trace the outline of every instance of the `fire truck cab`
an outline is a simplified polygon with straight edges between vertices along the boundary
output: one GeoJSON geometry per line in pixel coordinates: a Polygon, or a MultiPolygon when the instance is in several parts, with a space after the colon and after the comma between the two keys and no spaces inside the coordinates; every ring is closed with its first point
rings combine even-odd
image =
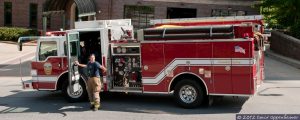
{"type": "MultiPolygon", "coordinates": [[[[32,88],[38,90],[42,90],[53,91],[62,90],[66,99],[70,102],[74,102],[81,101],[87,98],[87,94],[85,89],[87,80],[88,78],[86,69],[74,65],[74,61],[78,61],[81,63],[86,64],[90,54],[95,54],[96,60],[101,64],[107,67],[111,64],[107,62],[110,58],[109,40],[133,40],[133,28],[129,19],[123,19],[121,20],[110,20],[88,21],[75,22],[75,29],[64,31],[59,31],[47,32],[45,36],[21,37],[19,38],[20,48],[22,48],[22,42],[29,40],[37,40],[37,46],[35,58],[31,63],[31,70],[32,80],[26,81],[23,82],[23,89],[32,88]]],[[[107,80],[107,75],[112,73],[108,71],[103,76],[103,91],[108,91],[110,84],[111,86],[110,80],[107,80]]]]}
{"type": "MultiPolygon", "coordinates": [[[[24,88],[31,88],[39,90],[49,90],[51,91],[62,90],[66,99],[71,102],[81,101],[87,98],[86,85],[87,76],[86,70],[73,64],[77,60],[81,63],[87,63],[89,54],[95,54],[96,60],[107,68],[107,72],[103,74],[103,82],[102,91],[115,92],[127,92],[150,93],[173,94],[175,99],[180,106],[186,108],[194,108],[208,100],[209,96],[251,96],[255,94],[258,86],[262,83],[264,76],[263,40],[259,33],[263,30],[261,16],[241,16],[237,17],[208,18],[165,20],[157,20],[151,21],[153,28],[142,29],[137,31],[137,39],[134,39],[133,28],[131,24],[131,20],[126,19],[120,20],[85,21],[75,23],[75,29],[66,31],[64,36],[56,36],[49,33],[47,37],[37,37],[38,43],[36,57],[32,64],[32,80],[23,82],[24,88]]],[[[22,43],[23,38],[19,38],[19,43],[22,43]]]]}

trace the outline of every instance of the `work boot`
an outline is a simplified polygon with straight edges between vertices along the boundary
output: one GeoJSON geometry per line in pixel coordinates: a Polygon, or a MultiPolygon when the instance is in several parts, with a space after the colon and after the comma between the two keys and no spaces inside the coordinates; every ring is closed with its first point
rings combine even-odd
{"type": "Polygon", "coordinates": [[[90,102],[90,109],[92,109],[92,111],[95,107],[94,102],[90,102]]]}
{"type": "Polygon", "coordinates": [[[94,105],[91,105],[90,108],[91,109],[93,110],[95,107],[94,105]]]}
{"type": "Polygon", "coordinates": [[[93,112],[94,111],[96,111],[100,109],[100,104],[98,103],[97,102],[94,106],[93,112]]]}
{"type": "Polygon", "coordinates": [[[94,107],[93,111],[97,111],[100,110],[96,107],[94,107]]]}

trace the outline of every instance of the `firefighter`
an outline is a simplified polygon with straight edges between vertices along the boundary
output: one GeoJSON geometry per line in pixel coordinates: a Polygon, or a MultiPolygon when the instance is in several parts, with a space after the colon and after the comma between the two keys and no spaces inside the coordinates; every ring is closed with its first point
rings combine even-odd
{"type": "Polygon", "coordinates": [[[102,74],[101,70],[104,72],[106,72],[107,69],[95,60],[95,55],[93,54],[91,54],[89,58],[89,62],[85,65],[86,64],[81,64],[77,61],[75,61],[75,64],[81,67],[86,67],[88,72],[87,90],[89,99],[91,105],[91,109],[92,109],[95,111],[99,109],[100,107],[100,92],[101,88],[102,74]]]}

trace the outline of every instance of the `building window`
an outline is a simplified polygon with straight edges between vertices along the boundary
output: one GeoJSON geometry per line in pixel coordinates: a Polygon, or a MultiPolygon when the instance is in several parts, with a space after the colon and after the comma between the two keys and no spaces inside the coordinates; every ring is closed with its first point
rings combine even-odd
{"type": "Polygon", "coordinates": [[[30,14],[29,18],[30,24],[29,26],[33,28],[36,28],[37,26],[38,12],[38,5],[34,3],[31,3],[30,6],[30,11],[29,16],[30,14]]]}
{"type": "Polygon", "coordinates": [[[245,16],[246,15],[246,11],[237,11],[236,15],[237,13],[237,16],[245,16]]]}
{"type": "Polygon", "coordinates": [[[137,29],[145,28],[149,26],[150,26],[150,20],[153,19],[154,19],[154,7],[152,6],[137,6],[129,5],[125,5],[124,8],[124,17],[125,19],[128,18],[132,20],[132,24],[136,30],[137,29]]]}
{"type": "Polygon", "coordinates": [[[197,9],[189,8],[167,8],[167,19],[178,18],[196,18],[197,16],[197,9]]]}
{"type": "Polygon", "coordinates": [[[245,16],[247,14],[246,11],[239,10],[235,10],[223,9],[213,9],[211,13],[211,16],[214,17],[229,16],[245,16]]]}
{"type": "Polygon", "coordinates": [[[12,26],[12,3],[10,2],[4,2],[4,25],[7,26],[12,26]]]}

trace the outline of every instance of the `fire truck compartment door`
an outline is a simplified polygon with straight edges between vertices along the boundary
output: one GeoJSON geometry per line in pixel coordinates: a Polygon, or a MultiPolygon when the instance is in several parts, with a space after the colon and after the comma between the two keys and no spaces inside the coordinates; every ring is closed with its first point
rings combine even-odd
{"type": "Polygon", "coordinates": [[[250,47],[251,49],[251,41],[245,41],[241,42],[219,42],[213,43],[213,58],[215,58],[213,61],[213,71],[214,77],[213,75],[214,87],[214,93],[219,94],[251,94],[252,87],[253,83],[252,78],[252,71],[251,55],[252,53],[250,47]]]}
{"type": "Polygon", "coordinates": [[[68,70],[69,86],[73,86],[68,88],[72,91],[75,92],[79,90],[79,82],[80,74],[79,76],[78,66],[75,65],[74,62],[77,61],[80,53],[79,49],[80,49],[79,37],[79,33],[77,32],[69,32],[67,35],[67,45],[66,43],[67,52],[68,66],[68,70]]]}
{"type": "MultiPolygon", "coordinates": [[[[151,84],[159,84],[161,78],[158,76],[162,76],[164,72],[162,72],[165,66],[164,61],[164,54],[163,52],[164,46],[163,44],[155,43],[143,43],[141,47],[141,51],[142,65],[143,65],[142,69],[142,73],[143,79],[142,81],[144,85],[151,84]]],[[[151,90],[154,88],[148,88],[150,89],[145,88],[145,90],[151,90]]]]}
{"type": "Polygon", "coordinates": [[[253,71],[252,55],[254,51],[252,51],[252,45],[251,47],[252,42],[250,41],[245,41],[243,42],[239,42],[233,43],[233,47],[235,47],[231,49],[234,50],[232,57],[236,59],[233,59],[232,62],[232,80],[233,94],[250,94],[254,93],[251,91],[256,87],[253,87],[254,83],[252,69],[253,71]]]}
{"type": "Polygon", "coordinates": [[[213,73],[214,89],[214,93],[219,94],[231,94],[232,92],[232,85],[231,74],[232,70],[231,61],[232,52],[231,50],[232,46],[230,42],[215,42],[217,43],[213,43],[213,57],[215,59],[211,62],[213,62],[213,73]]]}

